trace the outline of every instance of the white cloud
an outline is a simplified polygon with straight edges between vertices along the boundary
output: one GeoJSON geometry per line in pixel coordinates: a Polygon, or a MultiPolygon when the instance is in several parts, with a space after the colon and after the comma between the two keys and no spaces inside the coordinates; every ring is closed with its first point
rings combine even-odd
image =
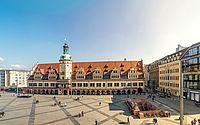
{"type": "Polygon", "coordinates": [[[4,61],[5,60],[1,57],[0,56],[0,61],[4,61]]]}
{"type": "Polygon", "coordinates": [[[16,64],[12,64],[14,65],[11,65],[11,67],[16,68],[21,68],[25,66],[17,64],[16,64]]]}

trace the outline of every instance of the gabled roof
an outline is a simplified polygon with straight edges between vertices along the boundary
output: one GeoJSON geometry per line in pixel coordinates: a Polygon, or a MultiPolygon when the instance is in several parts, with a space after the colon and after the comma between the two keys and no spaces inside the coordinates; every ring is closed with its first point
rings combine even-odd
{"type": "MultiPolygon", "coordinates": [[[[73,62],[72,65],[72,72],[75,73],[79,68],[83,68],[86,73],[89,69],[92,73],[97,67],[102,70],[100,71],[108,70],[108,72],[112,71],[115,67],[119,70],[123,69],[125,73],[127,71],[132,67],[134,68],[139,72],[143,72],[142,70],[143,66],[142,61],[100,61],[98,62],[73,62]]],[[[45,64],[37,64],[35,68],[34,69],[33,73],[34,73],[36,69],[40,69],[41,73],[44,75],[48,72],[49,68],[50,67],[56,71],[58,74],[60,69],[59,70],[60,63],[49,63],[45,64]]]]}
{"type": "Polygon", "coordinates": [[[59,72],[59,65],[61,64],[57,63],[48,63],[46,64],[38,64],[36,68],[36,69],[39,68],[42,74],[46,74],[48,71],[51,66],[53,70],[54,68],[58,74],[59,72]]]}
{"type": "Polygon", "coordinates": [[[143,67],[142,61],[101,61],[99,62],[73,62],[72,65],[72,69],[74,73],[77,69],[82,68],[83,68],[85,72],[87,72],[89,68],[92,72],[93,71],[98,67],[100,69],[102,70],[100,71],[104,71],[105,69],[109,71],[113,70],[115,68],[119,69],[117,70],[123,69],[125,71],[129,70],[132,66],[133,67],[138,70],[140,67],[142,71],[142,65],[143,67]]]}

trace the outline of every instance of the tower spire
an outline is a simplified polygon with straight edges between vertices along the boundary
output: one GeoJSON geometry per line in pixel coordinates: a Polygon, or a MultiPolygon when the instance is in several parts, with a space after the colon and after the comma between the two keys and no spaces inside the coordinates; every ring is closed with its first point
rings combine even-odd
{"type": "Polygon", "coordinates": [[[61,54],[60,60],[71,60],[71,57],[68,51],[69,51],[69,47],[67,43],[67,39],[65,37],[64,41],[63,50],[62,56],[61,54]]]}

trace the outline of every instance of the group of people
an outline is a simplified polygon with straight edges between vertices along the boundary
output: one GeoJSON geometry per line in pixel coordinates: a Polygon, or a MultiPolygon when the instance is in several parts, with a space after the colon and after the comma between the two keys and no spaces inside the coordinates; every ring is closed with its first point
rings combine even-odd
{"type": "Polygon", "coordinates": [[[151,98],[153,102],[155,99],[155,95],[149,94],[147,97],[147,99],[151,98]]]}
{"type": "Polygon", "coordinates": [[[197,120],[195,117],[191,122],[191,125],[200,125],[200,119],[197,120]],[[195,123],[199,122],[198,123],[198,124],[195,123]]]}
{"type": "Polygon", "coordinates": [[[84,116],[84,112],[82,110],[78,115],[79,117],[83,117],[84,116]]]}

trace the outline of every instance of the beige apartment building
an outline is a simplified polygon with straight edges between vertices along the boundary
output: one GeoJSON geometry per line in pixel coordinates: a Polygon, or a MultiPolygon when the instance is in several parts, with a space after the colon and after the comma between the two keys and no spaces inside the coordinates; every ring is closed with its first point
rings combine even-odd
{"type": "Polygon", "coordinates": [[[181,83],[180,78],[180,67],[181,69],[180,63],[180,59],[182,55],[186,50],[187,49],[183,49],[179,51],[165,57],[161,59],[161,64],[159,66],[159,90],[168,94],[176,96],[179,96],[180,84],[181,83]]]}

